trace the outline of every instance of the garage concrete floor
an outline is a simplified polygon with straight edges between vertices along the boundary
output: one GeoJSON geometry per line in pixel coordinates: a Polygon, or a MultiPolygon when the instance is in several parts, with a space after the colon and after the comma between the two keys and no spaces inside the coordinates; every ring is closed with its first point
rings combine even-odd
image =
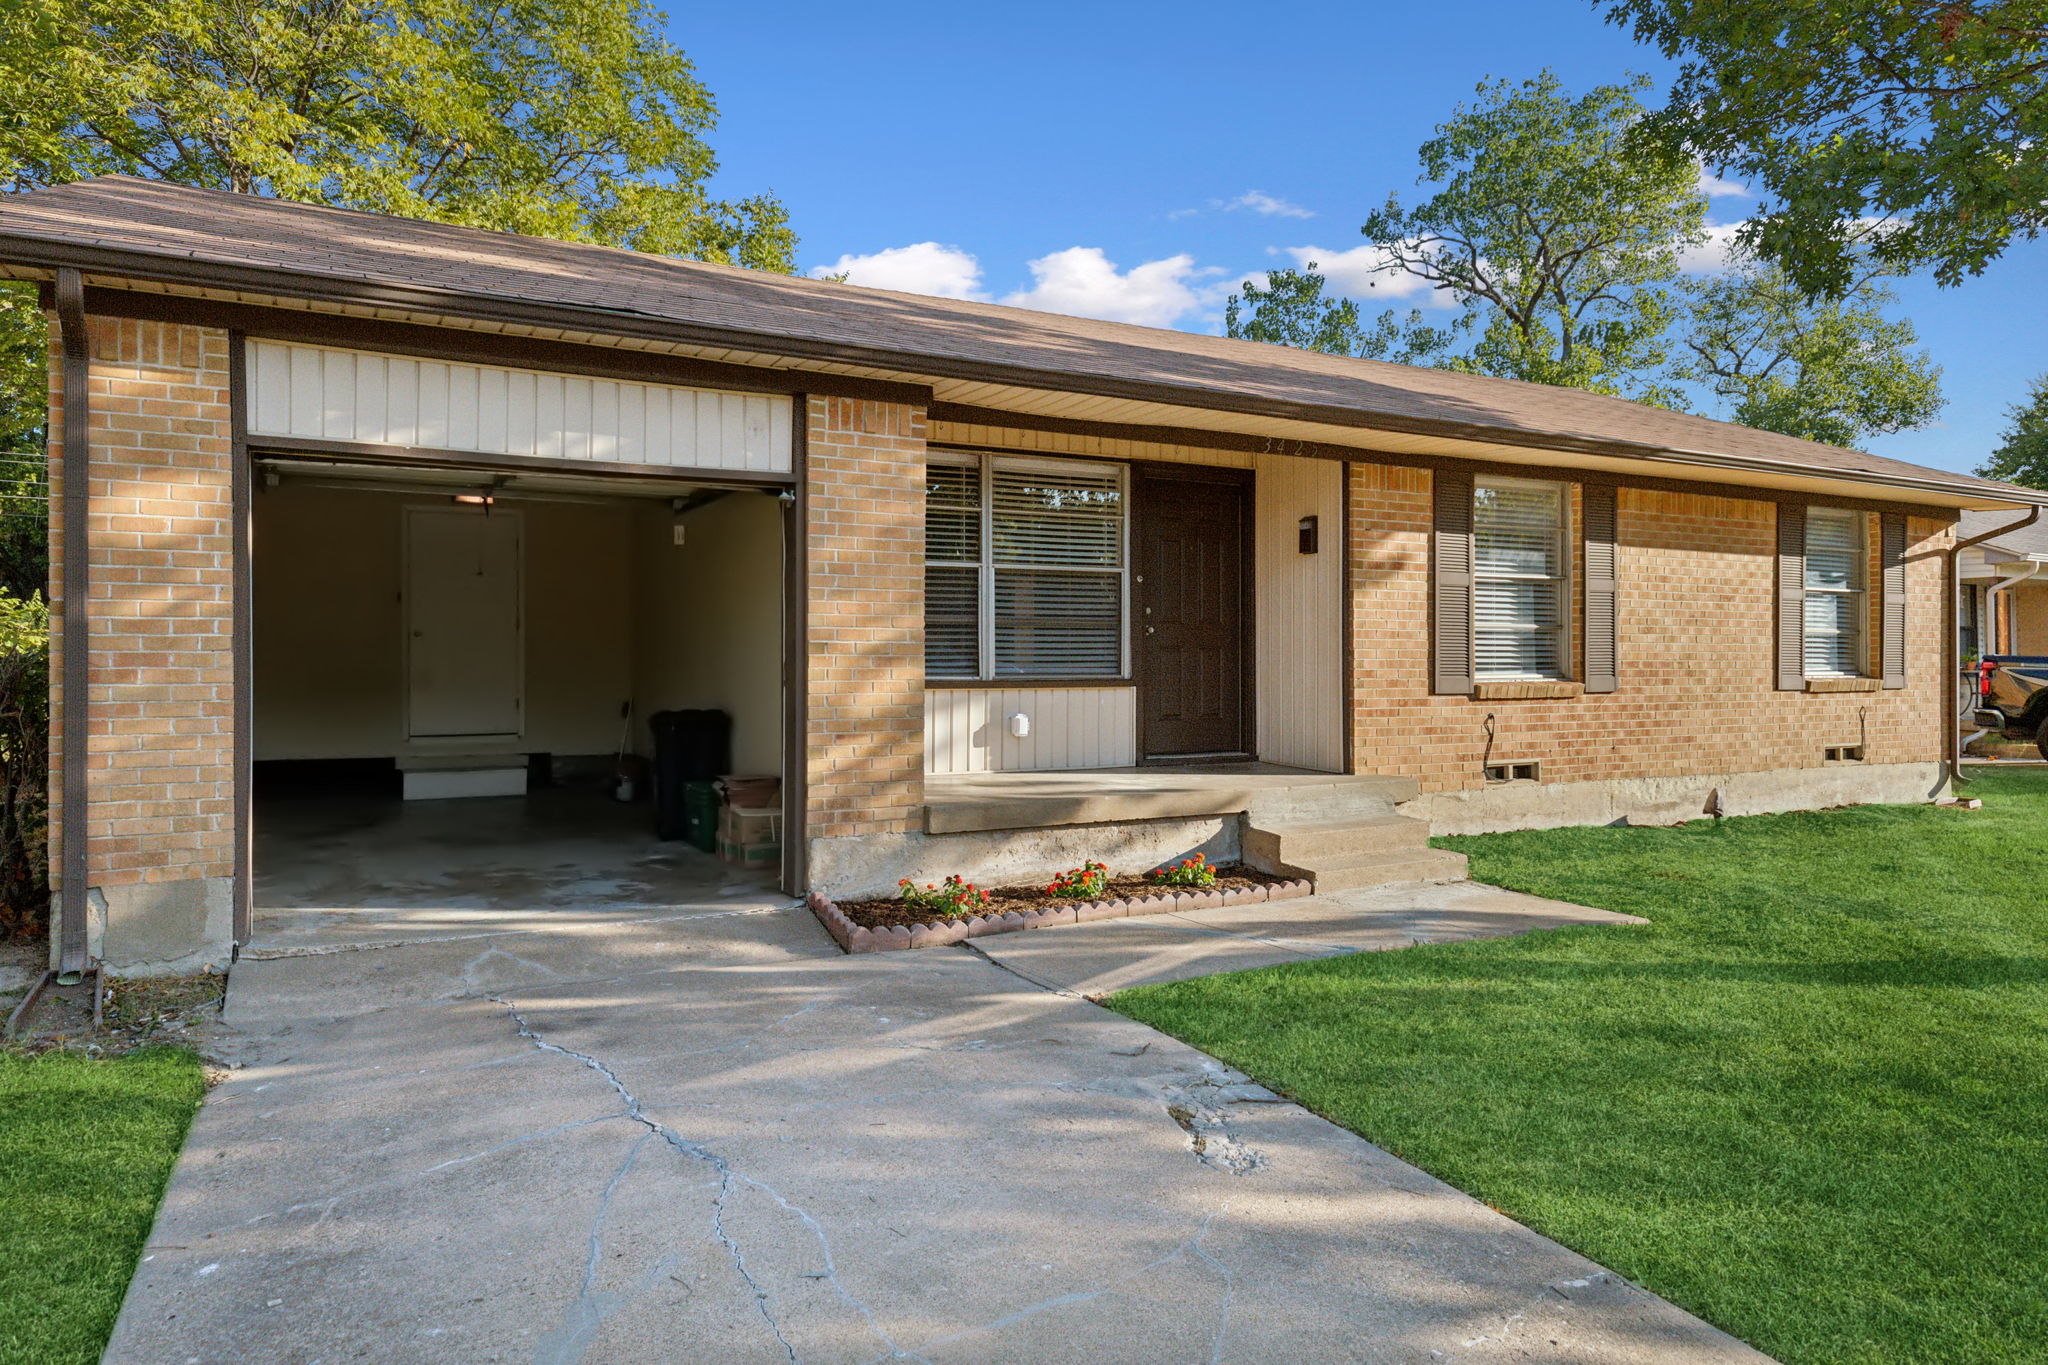
{"type": "Polygon", "coordinates": [[[688,844],[655,840],[649,805],[617,803],[589,789],[555,788],[514,797],[413,801],[362,796],[290,796],[259,802],[254,823],[254,954],[376,941],[415,940],[518,927],[723,905],[738,900],[786,902],[773,891],[774,873],[735,870],[688,844]]]}
{"type": "MultiPolygon", "coordinates": [[[[966,947],[844,957],[803,909],[765,903],[548,919],[534,928],[244,962],[233,972],[226,1019],[236,1068],[197,1117],[105,1359],[113,1365],[231,1362],[885,1362],[1549,1362],[1690,1365],[1763,1359],[1734,1340],[1183,1045],[1066,990],[1047,990],[966,947]]],[[[1400,943],[1427,932],[1599,919],[1511,893],[1462,891],[1456,900],[1349,912],[1400,943]]],[[[1218,921],[1211,936],[1239,941],[1232,965],[1297,958],[1304,933],[1340,938],[1345,918],[1305,901],[1288,929],[1218,921]]],[[[1012,936],[1069,954],[1030,965],[1094,980],[1101,953],[1136,944],[1127,925],[1101,924],[1012,936]]]]}

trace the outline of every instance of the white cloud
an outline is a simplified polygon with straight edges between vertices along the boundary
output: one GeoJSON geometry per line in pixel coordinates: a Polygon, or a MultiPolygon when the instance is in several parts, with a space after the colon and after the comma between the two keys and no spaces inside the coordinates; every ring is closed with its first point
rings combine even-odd
{"type": "Polygon", "coordinates": [[[1737,258],[1736,238],[1743,225],[1739,223],[1709,224],[1706,229],[1707,237],[1705,241],[1685,248],[1679,253],[1678,262],[1681,269],[1687,273],[1706,274],[1720,274],[1733,268],[1737,258]]]}
{"type": "Polygon", "coordinates": [[[1309,218],[1315,216],[1313,211],[1259,190],[1250,190],[1237,198],[1220,206],[1227,209],[1247,209],[1262,216],[1294,218],[1309,218]]]}
{"type": "Polygon", "coordinates": [[[1034,284],[1002,299],[1005,304],[1051,312],[1164,327],[1197,308],[1203,302],[1202,289],[1218,269],[1197,267],[1191,254],[1182,253],[1120,271],[1101,248],[1075,246],[1028,262],[1034,284]]]}
{"type": "Polygon", "coordinates": [[[1697,190],[1709,199],[1722,197],[1751,198],[1756,197],[1745,185],[1719,177],[1702,165],[1698,169],[1697,190]]]}
{"type": "MultiPolygon", "coordinates": [[[[1368,243],[1348,250],[1335,250],[1314,246],[1289,247],[1276,249],[1291,258],[1297,268],[1306,268],[1312,261],[1328,281],[1332,293],[1363,301],[1411,299],[1426,303],[1435,291],[1430,283],[1413,274],[1385,269],[1388,254],[1376,245],[1368,243]]],[[[1437,300],[1448,305],[1449,299],[1437,300]]]]}
{"type": "Polygon", "coordinates": [[[850,284],[958,299],[981,299],[981,268],[975,255],[959,248],[928,241],[906,246],[889,248],[867,255],[842,255],[834,265],[815,267],[810,273],[815,277],[844,275],[850,284]]]}

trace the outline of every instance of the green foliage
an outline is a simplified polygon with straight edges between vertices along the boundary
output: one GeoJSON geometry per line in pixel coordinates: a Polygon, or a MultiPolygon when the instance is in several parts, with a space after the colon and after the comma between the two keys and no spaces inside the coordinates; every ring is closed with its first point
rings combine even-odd
{"type": "Polygon", "coordinates": [[[1214,867],[1207,862],[1205,855],[1198,853],[1177,863],[1155,869],[1148,874],[1147,880],[1155,884],[1183,887],[1212,887],[1217,879],[1214,867]]]}
{"type": "Polygon", "coordinates": [[[1791,1365],[2038,1361],[2048,1315],[2039,1280],[2042,1212],[2048,1196],[2048,917],[2041,910],[2048,772],[2000,769],[1969,784],[1983,811],[1901,806],[1696,822],[1676,829],[1578,828],[1458,838],[1476,877],[1539,895],[1643,916],[1646,926],[1578,929],[1341,957],[1122,992],[1110,1005],[1196,1046],[1791,1365]]]}
{"type": "Polygon", "coordinates": [[[49,614],[40,594],[18,599],[0,591],[0,937],[36,937],[46,928],[49,899],[47,855],[47,789],[49,758],[49,614]]]}
{"type": "Polygon", "coordinates": [[[1704,240],[1705,204],[1689,157],[1628,136],[1645,112],[1636,95],[1649,83],[1642,77],[1572,97],[1549,71],[1526,83],[1481,85],[1474,107],[1460,106],[1420,149],[1423,183],[1437,186],[1432,197],[1409,209],[1394,196],[1362,226],[1393,270],[1415,275],[1451,295],[1466,313],[1447,333],[1473,333],[1471,349],[1454,355],[1443,332],[1419,338],[1419,350],[1448,368],[1576,387],[1678,406],[1680,394],[1657,378],[1669,359],[1667,335],[1680,307],[1674,291],[1684,249],[1704,240]]]}
{"type": "Polygon", "coordinates": [[[990,898],[987,893],[955,874],[947,877],[942,883],[918,886],[908,878],[899,880],[900,901],[908,908],[950,918],[972,914],[987,907],[990,898]]]}
{"type": "Polygon", "coordinates": [[[1242,285],[1243,295],[1231,294],[1224,308],[1226,336],[1350,357],[1359,354],[1364,341],[1357,304],[1349,299],[1330,299],[1323,294],[1327,278],[1318,272],[1317,263],[1310,262],[1301,270],[1284,269],[1270,272],[1263,288],[1248,279],[1242,285]]]}
{"type": "Polygon", "coordinates": [[[1748,262],[1728,274],[1698,281],[1690,287],[1691,308],[1674,377],[1703,384],[1731,406],[1730,419],[1748,426],[1845,447],[1856,447],[1869,437],[1927,425],[1941,410],[1940,369],[1919,349],[1911,321],[1887,318],[1883,310],[1895,300],[1890,290],[1866,278],[1842,298],[1808,298],[1776,264],[1748,262]]]}
{"type": "Polygon", "coordinates": [[[1980,271],[2013,241],[2037,236],[2048,218],[2048,0],[1807,0],[1794,4],[1699,3],[1695,0],[1601,0],[1613,20],[1682,62],[1665,108],[1644,125],[1648,140],[1734,171],[1765,193],[1767,209],[1745,229],[1748,240],[1811,294],[1840,294],[1852,285],[1864,247],[1894,273],[1929,267],[1948,286],[1980,271]]]}
{"type": "Polygon", "coordinates": [[[1109,883],[1108,869],[1104,863],[1089,861],[1079,867],[1058,875],[1046,888],[1046,894],[1052,897],[1085,900],[1098,899],[1106,895],[1109,883]]]}
{"type": "Polygon", "coordinates": [[[716,201],[703,188],[717,164],[702,135],[716,122],[713,101],[682,52],[660,38],[656,14],[636,0],[285,0],[17,0],[0,20],[0,78],[8,91],[8,117],[0,126],[0,177],[20,188],[113,172],[566,239],[585,240],[788,272],[795,241],[780,203],[768,196],[716,201]]]}
{"type": "Polygon", "coordinates": [[[190,1050],[156,1047],[104,1061],[60,1050],[33,1057],[0,1051],[0,1224],[9,1230],[8,1274],[0,1277],[0,1361],[56,1365],[90,1365],[99,1359],[149,1231],[160,1196],[205,1087],[202,1063],[190,1050]]]}
{"type": "Polygon", "coordinates": [[[48,424],[47,329],[33,284],[0,283],[0,593],[25,598],[44,591],[48,576],[47,529],[47,487],[44,454],[48,424]]]}
{"type": "Polygon", "coordinates": [[[1980,476],[2013,482],[2036,488],[2048,489],[2048,372],[2033,380],[2027,400],[2008,409],[2009,422],[2000,445],[1993,453],[1991,459],[1977,471],[1980,476]]]}

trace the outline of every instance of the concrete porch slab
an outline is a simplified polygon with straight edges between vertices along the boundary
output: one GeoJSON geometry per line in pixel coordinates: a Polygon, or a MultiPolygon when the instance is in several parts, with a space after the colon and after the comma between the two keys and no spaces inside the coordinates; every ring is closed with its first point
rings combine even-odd
{"type": "Polygon", "coordinates": [[[1389,886],[1281,902],[1116,920],[974,940],[974,949],[1001,966],[1047,987],[1096,999],[1125,988],[1350,953],[1402,948],[1425,943],[1506,936],[1573,925],[1639,925],[1647,922],[1637,917],[1551,900],[1481,884],[1465,882],[1389,886]]]}
{"type": "Polygon", "coordinates": [[[1333,802],[1375,808],[1414,798],[1418,785],[1409,778],[1320,773],[1263,762],[1179,767],[1137,767],[1060,771],[927,775],[925,832],[936,834],[1113,823],[1235,814],[1260,808],[1286,809],[1307,800],[1324,807],[1333,802]]]}

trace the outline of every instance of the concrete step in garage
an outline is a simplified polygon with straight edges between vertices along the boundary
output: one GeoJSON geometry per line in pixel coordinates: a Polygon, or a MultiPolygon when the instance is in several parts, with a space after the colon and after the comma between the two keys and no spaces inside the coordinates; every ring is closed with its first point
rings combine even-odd
{"type": "Polygon", "coordinates": [[[1357,818],[1278,820],[1250,817],[1244,835],[1244,856],[1253,866],[1281,875],[1305,877],[1313,881],[1319,894],[1416,881],[1447,882],[1465,880],[1467,856],[1428,847],[1429,827],[1425,822],[1393,814],[1357,818]]]}

